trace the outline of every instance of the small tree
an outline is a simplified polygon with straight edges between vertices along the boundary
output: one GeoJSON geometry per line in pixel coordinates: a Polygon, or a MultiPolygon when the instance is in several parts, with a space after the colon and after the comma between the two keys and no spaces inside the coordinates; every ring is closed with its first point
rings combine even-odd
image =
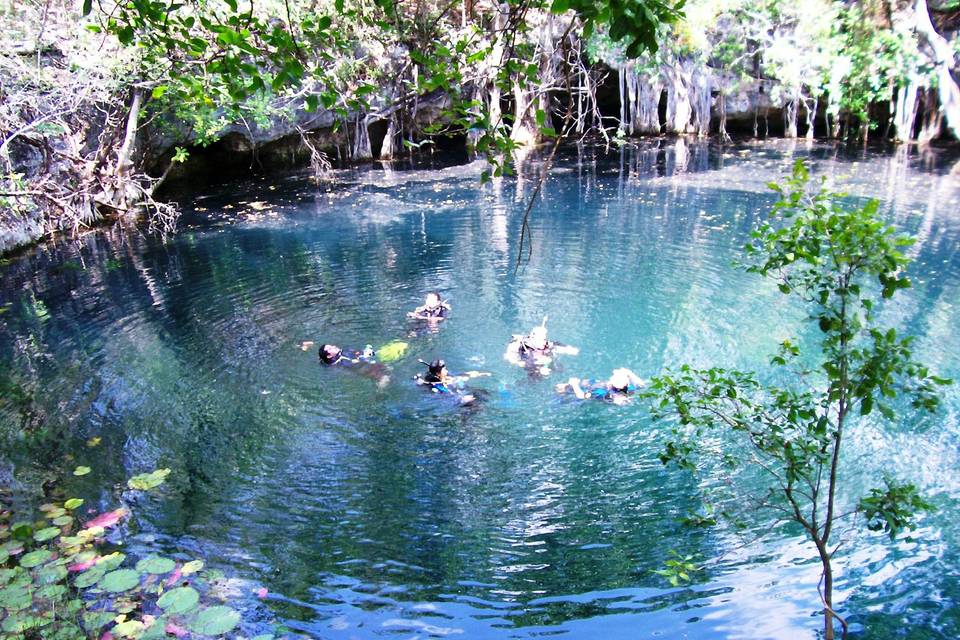
{"type": "Polygon", "coordinates": [[[745,481],[728,483],[740,508],[772,511],[780,519],[797,523],[814,544],[822,564],[822,591],[825,638],[833,639],[835,617],[846,635],[847,623],[833,610],[833,557],[837,550],[834,529],[841,520],[860,513],[870,530],[885,530],[892,538],[911,525],[914,513],[930,508],[913,485],[889,478],[857,502],[843,491],[844,461],[840,448],[847,431],[875,409],[891,420],[895,414],[888,400],[904,393],[916,408],[932,412],[938,405],[937,388],[951,381],[932,375],[911,357],[911,337],[899,338],[894,328],[881,328],[873,311],[878,298],[889,298],[911,283],[901,272],[908,260],[899,250],[913,243],[879,219],[876,199],[860,207],[848,206],[821,184],[811,190],[808,169],[798,160],[784,186],[770,185],[781,197],[746,247],[747,270],[774,279],[782,293],[802,299],[822,333],[817,369],[804,369],[799,346],[784,340],[773,360],[772,382],[762,381],[753,373],[718,368],[696,369],[686,365],[653,379],[651,387],[655,418],[673,418],[671,436],[660,459],[694,471],[714,466],[745,481]],[[750,474],[767,479],[758,483],[750,474]],[[754,494],[748,487],[763,487],[754,494]]]}

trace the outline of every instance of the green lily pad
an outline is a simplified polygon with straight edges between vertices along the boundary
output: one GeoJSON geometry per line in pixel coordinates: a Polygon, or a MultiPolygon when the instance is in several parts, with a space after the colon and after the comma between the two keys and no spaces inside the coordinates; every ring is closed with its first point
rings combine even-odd
{"type": "Polygon", "coordinates": [[[220,635],[228,632],[234,628],[239,622],[241,614],[227,606],[217,606],[202,610],[196,615],[189,625],[189,629],[195,633],[213,636],[220,635]]]}
{"type": "Polygon", "coordinates": [[[193,560],[185,563],[181,568],[181,574],[185,576],[195,573],[199,571],[203,568],[204,564],[203,560],[193,560]]]}
{"type": "Polygon", "coordinates": [[[108,573],[103,576],[98,583],[99,587],[110,593],[118,593],[130,590],[139,585],[140,579],[140,573],[132,569],[119,569],[108,573]]]}
{"type": "Polygon", "coordinates": [[[185,613],[193,609],[197,604],[199,600],[199,593],[191,587],[180,587],[171,590],[163,594],[157,601],[157,605],[161,608],[168,614],[180,614],[185,613]]]}
{"type": "Polygon", "coordinates": [[[59,535],[62,531],[57,527],[48,527],[34,532],[33,538],[39,542],[44,542],[53,538],[59,535]]]}
{"type": "Polygon", "coordinates": [[[22,567],[29,568],[35,567],[47,561],[52,557],[52,553],[48,550],[44,549],[39,549],[24,555],[20,560],[20,564],[22,567]]]}
{"type": "Polygon", "coordinates": [[[150,556],[140,560],[136,565],[137,570],[144,573],[155,574],[163,574],[172,571],[175,567],[175,562],[167,558],[156,556],[150,556]]]}
{"type": "Polygon", "coordinates": [[[167,477],[171,473],[170,469],[159,469],[150,473],[140,474],[129,479],[127,483],[130,489],[146,491],[156,487],[164,483],[167,477]]]}
{"type": "Polygon", "coordinates": [[[37,583],[42,585],[49,584],[54,584],[62,581],[66,578],[68,573],[66,568],[61,565],[51,565],[45,567],[38,571],[37,576],[37,583]]]}
{"type": "Polygon", "coordinates": [[[117,637],[127,638],[139,635],[145,628],[144,622],[137,620],[129,620],[115,626],[110,630],[113,635],[117,637]]]}
{"type": "Polygon", "coordinates": [[[0,548],[0,565],[3,565],[9,558],[9,553],[6,549],[0,548]]]}
{"type": "Polygon", "coordinates": [[[83,626],[89,631],[95,631],[108,624],[113,621],[116,616],[113,612],[98,611],[96,612],[87,612],[83,614],[83,626]]]}
{"type": "Polygon", "coordinates": [[[66,586],[61,584],[49,584],[39,590],[35,595],[40,599],[45,600],[56,601],[61,599],[66,594],[67,590],[66,586]]]}
{"type": "Polygon", "coordinates": [[[83,476],[88,474],[91,472],[91,468],[86,466],[79,466],[74,470],[73,475],[78,476],[83,476]]]}
{"type": "Polygon", "coordinates": [[[98,563],[97,566],[102,566],[107,571],[109,571],[117,568],[122,564],[126,557],[125,554],[119,552],[115,552],[103,557],[98,563]]]}
{"type": "Polygon", "coordinates": [[[82,573],[73,580],[74,586],[81,589],[90,587],[97,583],[103,577],[107,570],[99,565],[97,565],[89,569],[82,573]]]}
{"type": "Polygon", "coordinates": [[[17,611],[29,607],[32,602],[32,596],[29,590],[22,586],[7,586],[0,589],[0,607],[12,611],[17,611]]]}
{"type": "Polygon", "coordinates": [[[31,629],[41,626],[43,619],[34,615],[26,614],[14,614],[9,616],[3,621],[2,628],[3,631],[10,634],[21,634],[31,629]]]}
{"type": "Polygon", "coordinates": [[[73,522],[73,517],[68,515],[63,515],[52,519],[52,524],[60,527],[68,525],[73,522]]]}
{"type": "Polygon", "coordinates": [[[80,506],[84,503],[84,499],[75,498],[71,498],[64,503],[64,507],[69,510],[73,510],[80,506]]]}

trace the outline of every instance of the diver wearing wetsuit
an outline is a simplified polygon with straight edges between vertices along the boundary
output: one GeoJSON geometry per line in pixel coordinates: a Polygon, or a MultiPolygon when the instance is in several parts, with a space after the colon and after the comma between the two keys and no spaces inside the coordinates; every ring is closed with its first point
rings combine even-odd
{"type": "Polygon", "coordinates": [[[408,313],[407,316],[412,319],[434,321],[439,321],[446,318],[451,308],[447,301],[442,300],[438,292],[429,292],[426,297],[424,304],[418,307],[413,311],[408,313]]]}
{"type": "Polygon", "coordinates": [[[612,402],[619,405],[628,403],[634,393],[645,385],[645,381],[630,370],[625,368],[619,368],[614,370],[607,381],[597,382],[571,377],[568,382],[556,385],[556,391],[561,394],[572,392],[576,398],[581,400],[590,398],[612,402]]]}
{"type": "Polygon", "coordinates": [[[478,398],[477,393],[469,390],[463,386],[464,382],[472,378],[489,376],[489,373],[474,371],[469,371],[459,375],[451,375],[447,369],[445,361],[441,359],[437,359],[429,363],[420,360],[427,368],[427,373],[417,374],[414,379],[418,385],[429,386],[433,393],[448,394],[456,397],[461,404],[469,404],[475,402],[478,398]]]}

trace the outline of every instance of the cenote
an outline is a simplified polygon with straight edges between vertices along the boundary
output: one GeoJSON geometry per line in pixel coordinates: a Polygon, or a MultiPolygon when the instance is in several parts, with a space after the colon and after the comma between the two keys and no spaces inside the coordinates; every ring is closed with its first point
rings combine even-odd
{"type": "MultiPolygon", "coordinates": [[[[275,618],[296,632],[319,638],[813,638],[822,627],[816,590],[820,567],[808,542],[792,527],[752,521],[745,529],[689,526],[683,519],[703,511],[712,482],[659,463],[664,429],[641,406],[558,400],[552,385],[571,376],[601,377],[623,365],[646,377],[683,362],[763,369],[783,338],[816,341],[802,311],[770,283],[735,266],[751,228],[776,199],[765,184],[786,175],[794,157],[809,157],[814,172],[849,190],[852,202],[873,195],[892,224],[918,238],[909,250],[914,287],[881,311],[886,322],[917,337],[915,354],[942,375],[960,379],[960,184],[944,159],[924,163],[918,156],[800,144],[726,146],[655,141],[618,150],[564,149],[531,213],[532,253],[515,269],[522,214],[535,182],[536,161],[515,177],[481,185],[479,164],[441,167],[345,169],[317,187],[304,173],[239,182],[183,199],[186,216],[178,234],[165,238],[112,228],[32,250],[0,267],[0,364],[3,475],[22,501],[39,500],[43,483],[66,477],[68,490],[101,509],[116,507],[111,487],[133,474],[163,467],[173,470],[162,492],[133,504],[127,547],[200,556],[233,580],[251,618],[275,618]],[[384,386],[348,371],[323,369],[304,341],[376,347],[399,338],[411,343],[384,386]],[[546,317],[552,338],[580,347],[548,379],[532,379],[502,358],[507,340],[546,317]],[[492,374],[473,383],[489,393],[483,405],[469,411],[426,393],[411,382],[424,361],[441,356],[455,372],[475,368],[492,374]],[[417,331],[404,316],[431,290],[439,290],[454,310],[437,332],[417,331]],[[703,569],[691,583],[674,588],[656,572],[673,553],[694,556],[703,569]],[[68,473],[78,463],[94,470],[80,479],[68,473]]],[[[960,636],[960,518],[957,514],[960,394],[956,385],[944,391],[944,407],[932,417],[906,410],[895,425],[872,413],[859,425],[846,450],[853,468],[882,470],[914,479],[939,509],[892,543],[881,533],[843,535],[837,594],[857,638],[954,638],[960,636]]]]}

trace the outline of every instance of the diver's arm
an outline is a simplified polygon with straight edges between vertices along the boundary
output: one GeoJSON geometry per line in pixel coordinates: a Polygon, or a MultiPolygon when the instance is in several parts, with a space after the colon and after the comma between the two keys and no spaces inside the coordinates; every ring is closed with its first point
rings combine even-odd
{"type": "Polygon", "coordinates": [[[577,398],[582,400],[586,398],[587,394],[581,386],[580,384],[581,380],[575,377],[571,377],[568,382],[571,390],[577,398]]]}
{"type": "Polygon", "coordinates": [[[575,347],[575,346],[563,344],[564,343],[554,342],[551,350],[558,354],[575,355],[579,355],[579,348],[575,347]]]}

